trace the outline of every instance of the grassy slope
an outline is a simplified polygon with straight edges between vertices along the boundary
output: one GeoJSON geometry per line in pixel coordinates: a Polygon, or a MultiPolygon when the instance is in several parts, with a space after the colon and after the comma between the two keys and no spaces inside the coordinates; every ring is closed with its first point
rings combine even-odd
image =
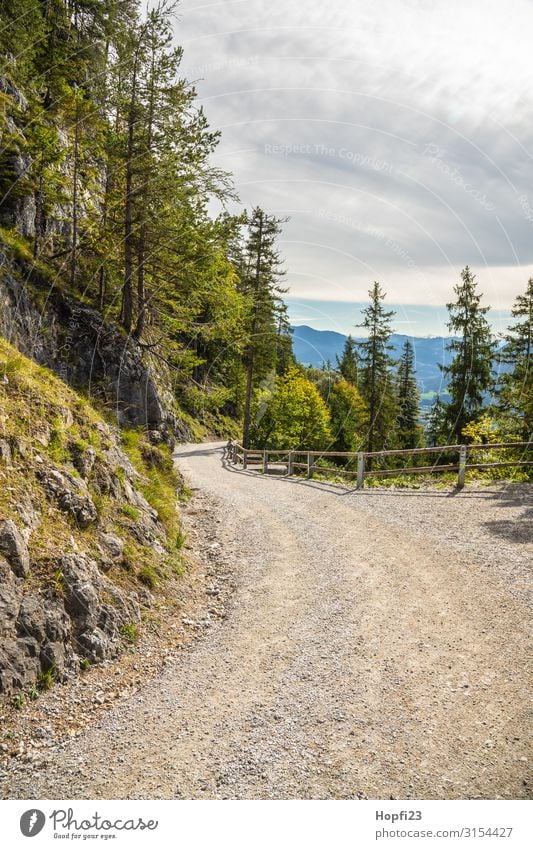
{"type": "Polygon", "coordinates": [[[30,503],[40,516],[39,526],[32,532],[29,543],[33,566],[30,579],[54,583],[60,580],[55,564],[58,554],[81,550],[99,559],[98,536],[103,530],[117,534],[125,543],[123,560],[111,569],[109,577],[121,585],[139,587],[139,581],[154,589],[170,575],[183,569],[179,549],[183,543],[177,503],[177,492],[184,489],[173,467],[169,449],[147,445],[141,432],[129,431],[119,435],[86,400],[71,389],[51,372],[23,356],[0,336],[0,437],[11,446],[12,464],[0,463],[0,515],[21,524],[21,517],[15,505],[30,503]],[[122,447],[138,473],[134,479],[135,484],[158,514],[168,536],[166,551],[160,554],[139,542],[134,533],[136,522],[142,518],[141,511],[126,502],[124,498],[101,493],[96,482],[89,479],[89,490],[99,514],[98,523],[83,530],[47,497],[36,474],[39,456],[58,469],[80,477],[73,461],[90,448],[96,453],[97,462],[123,483],[129,475],[127,459],[116,455],[114,464],[110,464],[108,451],[122,447]]]}

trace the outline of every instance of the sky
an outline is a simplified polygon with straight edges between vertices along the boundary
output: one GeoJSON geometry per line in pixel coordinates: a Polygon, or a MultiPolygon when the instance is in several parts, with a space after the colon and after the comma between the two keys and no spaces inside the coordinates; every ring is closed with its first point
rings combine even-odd
{"type": "Polygon", "coordinates": [[[387,302],[399,308],[398,322],[407,322],[413,335],[446,335],[444,304],[453,299],[453,289],[465,264],[472,268],[498,328],[533,271],[533,91],[529,58],[533,32],[533,0],[401,0],[351,0],[268,0],[182,0],[176,25],[176,42],[184,46],[183,75],[194,82],[211,127],[222,132],[215,163],[233,173],[241,204],[249,208],[258,205],[277,217],[287,218],[279,245],[285,261],[290,316],[294,323],[348,332],[373,280],[379,280],[387,293],[387,302]]]}

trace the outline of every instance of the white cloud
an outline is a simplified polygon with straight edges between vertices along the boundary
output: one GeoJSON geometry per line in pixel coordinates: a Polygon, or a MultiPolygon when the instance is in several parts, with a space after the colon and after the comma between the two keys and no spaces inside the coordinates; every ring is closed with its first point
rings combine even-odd
{"type": "Polygon", "coordinates": [[[292,295],[304,297],[360,298],[374,278],[383,280],[394,301],[442,303],[449,299],[460,268],[468,263],[478,272],[482,287],[495,307],[506,308],[525,286],[533,261],[533,174],[529,53],[533,32],[532,4],[527,0],[511,0],[506,4],[483,0],[436,2],[380,0],[370,3],[281,0],[213,3],[189,0],[182,8],[175,38],[185,47],[184,72],[196,80],[211,126],[224,130],[216,161],[233,172],[242,202],[290,217],[283,243],[292,295]]]}

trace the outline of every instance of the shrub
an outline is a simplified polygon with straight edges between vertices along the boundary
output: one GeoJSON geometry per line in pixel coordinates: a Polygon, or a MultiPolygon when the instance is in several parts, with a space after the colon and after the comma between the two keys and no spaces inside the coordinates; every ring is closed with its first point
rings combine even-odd
{"type": "Polygon", "coordinates": [[[126,642],[130,643],[134,643],[138,638],[138,626],[134,623],[126,623],[121,627],[120,631],[123,638],[126,642]]]}
{"type": "Polygon", "coordinates": [[[121,508],[122,513],[129,518],[135,521],[138,521],[141,515],[139,509],[129,504],[124,504],[121,508]]]}
{"type": "Polygon", "coordinates": [[[150,589],[154,589],[157,585],[158,581],[157,573],[153,567],[148,565],[144,565],[138,572],[138,579],[150,589]]]}
{"type": "Polygon", "coordinates": [[[260,407],[256,406],[256,422],[251,432],[251,441],[257,448],[287,449],[304,447],[310,450],[318,450],[326,447],[331,439],[329,412],[317,389],[302,373],[298,368],[291,368],[281,377],[276,380],[274,391],[269,398],[263,396],[260,400],[260,407]]]}

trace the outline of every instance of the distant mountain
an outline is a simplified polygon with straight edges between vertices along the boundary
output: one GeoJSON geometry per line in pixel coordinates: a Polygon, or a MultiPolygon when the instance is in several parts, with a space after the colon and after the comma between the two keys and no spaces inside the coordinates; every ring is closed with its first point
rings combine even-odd
{"type": "MultiPolygon", "coordinates": [[[[393,347],[392,356],[397,359],[406,340],[410,339],[415,350],[417,379],[422,393],[444,392],[443,377],[438,364],[448,364],[450,360],[446,347],[450,337],[413,337],[395,333],[390,340],[393,347]]],[[[343,334],[333,331],[320,331],[305,325],[293,327],[293,349],[297,360],[303,364],[319,367],[328,359],[335,367],[336,355],[340,356],[347,337],[343,334]]]]}

